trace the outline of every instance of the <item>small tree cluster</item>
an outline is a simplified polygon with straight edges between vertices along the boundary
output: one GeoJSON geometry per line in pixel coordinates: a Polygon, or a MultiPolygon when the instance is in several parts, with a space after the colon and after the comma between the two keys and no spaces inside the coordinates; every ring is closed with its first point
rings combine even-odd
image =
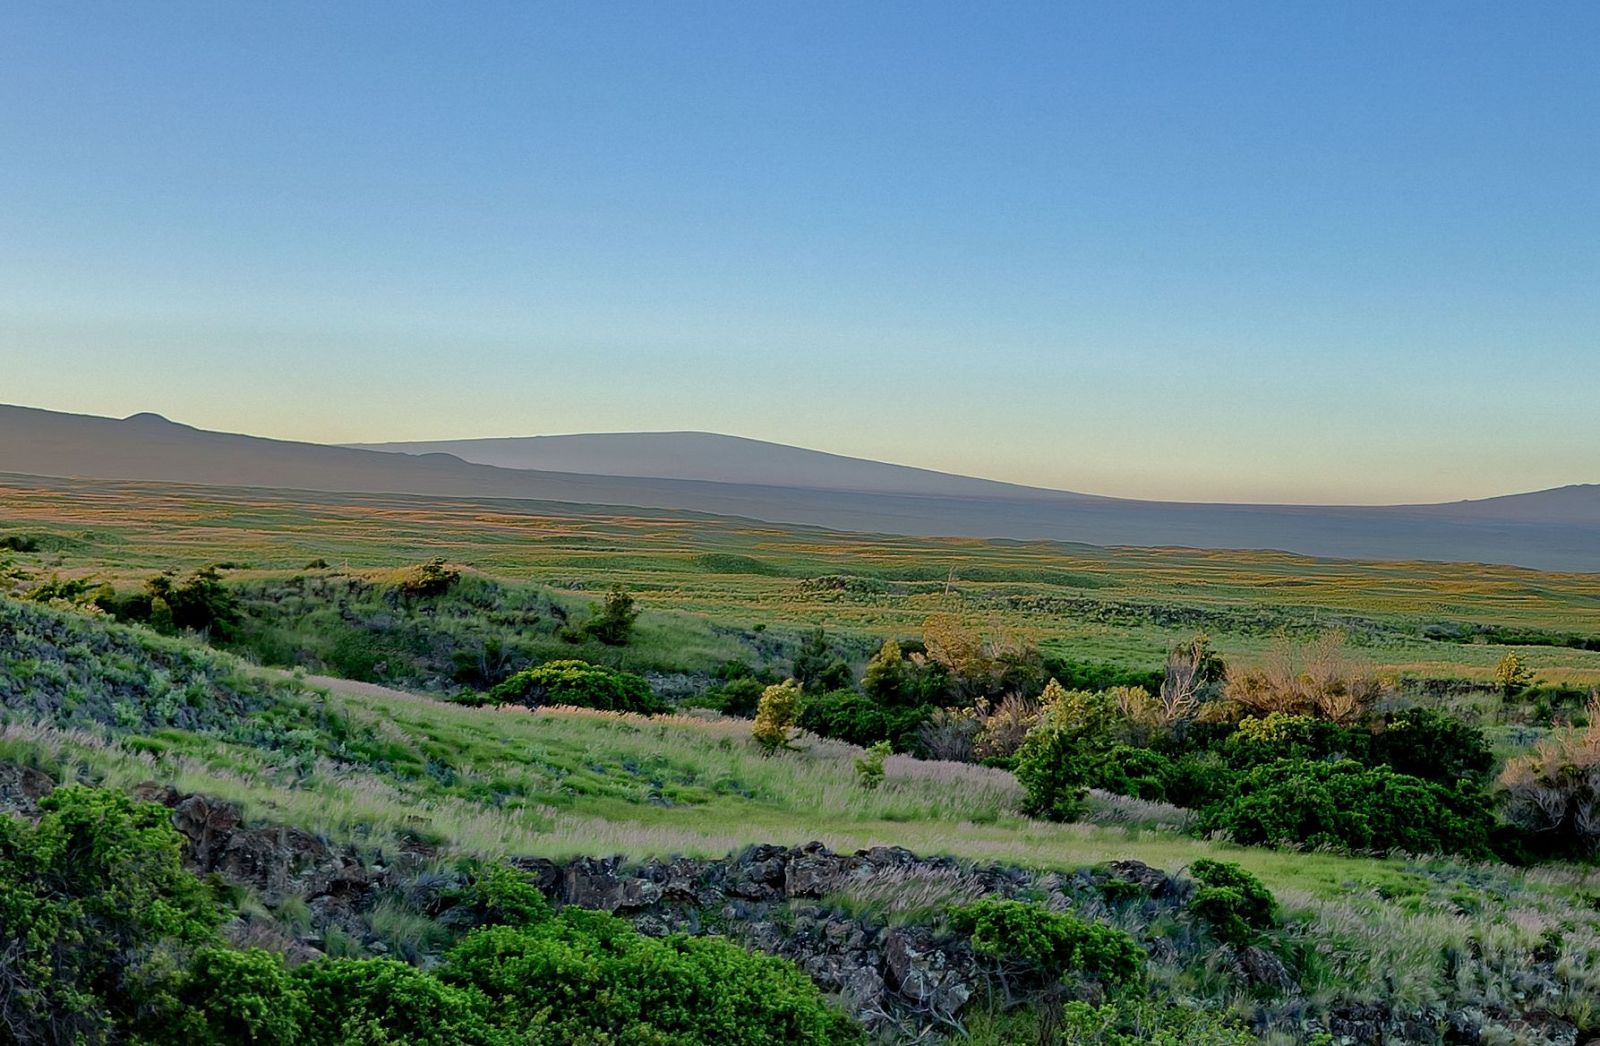
{"type": "Polygon", "coordinates": [[[513,675],[478,699],[475,703],[516,704],[532,707],[563,705],[642,714],[655,714],[666,710],[666,704],[655,695],[647,681],[639,676],[574,659],[551,661],[513,675]]]}

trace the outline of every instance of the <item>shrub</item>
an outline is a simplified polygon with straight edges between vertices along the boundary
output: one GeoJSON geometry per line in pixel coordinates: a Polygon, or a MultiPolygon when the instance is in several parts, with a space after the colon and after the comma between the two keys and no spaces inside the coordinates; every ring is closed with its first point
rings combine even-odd
{"type": "Polygon", "coordinates": [[[760,699],[752,732],[754,738],[764,751],[770,754],[789,745],[799,710],[800,696],[800,685],[792,679],[785,682],[771,685],[765,688],[760,699]]]}
{"type": "Polygon", "coordinates": [[[1453,790],[1381,767],[1370,768],[1349,760],[1332,763],[1287,759],[1256,768],[1239,777],[1236,795],[1203,809],[1199,818],[1202,831],[1228,831],[1237,842],[1248,844],[1328,846],[1362,852],[1397,849],[1412,853],[1458,853],[1470,856],[1484,855],[1493,819],[1482,793],[1471,789],[1453,790]]]}
{"type": "Polygon", "coordinates": [[[1146,957],[1131,935],[1122,930],[1086,921],[1069,914],[1053,912],[1034,903],[989,898],[955,910],[952,921],[956,928],[970,935],[974,952],[999,964],[1002,970],[1018,972],[1051,984],[1074,974],[1100,983],[1115,993],[1132,987],[1142,978],[1146,957]]]}
{"type": "Polygon", "coordinates": [[[926,758],[933,760],[964,762],[971,761],[975,755],[975,741],[981,725],[972,708],[938,708],[930,710],[916,728],[914,750],[926,758]]]}
{"type": "Polygon", "coordinates": [[[1172,761],[1166,778],[1168,801],[1190,809],[1199,809],[1232,796],[1235,790],[1237,773],[1224,759],[1221,754],[1213,751],[1190,752],[1172,761]]]}
{"type": "Polygon", "coordinates": [[[408,1046],[509,1046],[515,1040],[494,1028],[489,1010],[478,993],[392,959],[330,959],[304,964],[294,971],[295,982],[304,993],[310,1013],[301,1042],[355,1046],[404,1043],[408,1046]]]}
{"type": "Polygon", "coordinates": [[[584,632],[606,645],[619,646],[625,645],[630,641],[639,612],[635,607],[635,598],[620,586],[613,586],[593,618],[584,625],[584,632]]]}
{"type": "Polygon", "coordinates": [[[653,714],[667,710],[665,703],[655,696],[646,680],[638,676],[610,669],[580,660],[557,660],[517,673],[486,693],[489,702],[537,707],[545,705],[568,705],[614,711],[653,714]]]}
{"type": "Polygon", "coordinates": [[[150,579],[146,584],[148,610],[145,615],[152,625],[162,631],[182,630],[227,632],[237,624],[241,617],[237,599],[224,585],[217,567],[207,566],[191,572],[186,578],[179,579],[175,571],[169,570],[150,579]]]}
{"type": "Polygon", "coordinates": [[[1372,763],[1389,765],[1398,772],[1450,786],[1463,779],[1479,783],[1487,776],[1494,763],[1493,752],[1481,730],[1447,715],[1429,709],[1411,708],[1388,716],[1371,742],[1372,763]]]}
{"type": "Polygon", "coordinates": [[[409,568],[402,572],[398,581],[398,587],[405,596],[424,598],[443,595],[460,580],[461,574],[459,570],[449,566],[445,559],[437,557],[426,562],[409,568]]]}
{"type": "Polygon", "coordinates": [[[931,711],[924,707],[912,708],[885,706],[855,691],[842,690],[801,697],[796,723],[801,728],[819,736],[833,738],[864,747],[886,740],[897,750],[906,751],[914,745],[917,729],[928,717],[931,711]]]}
{"type": "Polygon", "coordinates": [[[891,748],[887,741],[880,741],[868,748],[862,757],[858,758],[854,764],[858,782],[864,789],[873,790],[880,786],[885,778],[885,760],[891,752],[891,748]]]}
{"type": "Polygon", "coordinates": [[[155,1042],[176,1046],[229,1046],[239,1043],[290,1046],[303,1042],[312,1015],[305,994],[279,955],[255,949],[244,951],[212,946],[196,953],[174,1001],[179,1008],[176,1020],[165,1016],[151,1034],[155,1042]]]}
{"type": "Polygon", "coordinates": [[[1249,944],[1261,932],[1271,929],[1276,923],[1277,909],[1274,897],[1260,880],[1237,864],[1206,859],[1192,862],[1188,870],[1198,887],[1188,906],[1196,916],[1209,923],[1218,939],[1235,945],[1249,944]]]}
{"type": "Polygon", "coordinates": [[[861,684],[862,691],[880,704],[895,705],[905,702],[910,698],[906,668],[901,647],[897,641],[892,639],[886,639],[878,651],[867,662],[861,684]]]}
{"type": "Polygon", "coordinates": [[[1505,698],[1512,698],[1534,683],[1533,674],[1524,664],[1516,650],[1509,650],[1498,663],[1495,672],[1495,680],[1505,698]]]}
{"type": "Polygon", "coordinates": [[[1072,820],[1081,815],[1092,764],[1114,745],[1112,728],[1117,715],[1106,695],[1064,690],[1053,679],[1042,695],[1044,710],[1038,725],[1028,734],[1016,754],[1015,773],[1024,790],[1024,813],[1053,820],[1072,820]]]}
{"type": "Polygon", "coordinates": [[[475,915],[479,925],[525,925],[543,921],[552,915],[550,904],[531,879],[518,869],[502,864],[490,864],[479,868],[475,877],[459,894],[459,901],[475,915]]]}
{"type": "Polygon", "coordinates": [[[220,916],[211,892],[181,867],[181,838],[171,824],[169,810],[157,804],[136,802],[112,791],[72,785],[59,788],[40,800],[37,824],[0,815],[0,922],[7,952],[0,966],[0,1028],[33,1030],[32,1042],[101,1041],[129,1022],[148,1000],[150,983],[170,967],[173,952],[210,941],[220,916]]]}
{"type": "Polygon", "coordinates": [[[1121,795],[1153,801],[1163,801],[1168,797],[1173,768],[1170,760],[1153,750],[1125,745],[1116,745],[1109,749],[1085,754],[1080,772],[1085,786],[1121,795]]]}
{"type": "Polygon", "coordinates": [[[1589,727],[1584,731],[1571,730],[1556,734],[1541,741],[1530,754],[1509,761],[1498,779],[1504,794],[1504,810],[1509,821],[1523,831],[1525,841],[1533,850],[1553,855],[1589,859],[1600,856],[1600,708],[1593,704],[1589,727]]]}
{"type": "Polygon", "coordinates": [[[851,682],[851,671],[848,662],[834,654],[825,630],[820,626],[805,636],[797,653],[793,666],[793,677],[802,687],[820,690],[840,690],[849,686],[851,682]]]}
{"type": "Polygon", "coordinates": [[[644,937],[615,916],[569,908],[533,928],[495,927],[474,931],[447,956],[440,972],[446,983],[484,995],[497,1025],[540,1043],[636,1043],[654,1046],[697,1046],[706,1042],[755,1045],[848,1043],[860,1037],[847,1019],[824,1002],[817,988],[789,962],[747,951],[721,938],[644,937]]]}
{"type": "Polygon", "coordinates": [[[1353,759],[1366,764],[1370,754],[1370,736],[1366,731],[1346,728],[1308,714],[1272,712],[1263,717],[1247,716],[1239,722],[1236,732],[1227,738],[1222,747],[1223,754],[1234,767],[1243,769],[1288,759],[1317,760],[1353,759]]]}
{"type": "Polygon", "coordinates": [[[1307,647],[1277,652],[1263,667],[1229,671],[1225,692],[1227,697],[1249,711],[1261,714],[1277,712],[1312,716],[1345,725],[1359,722],[1373,705],[1388,692],[1388,688],[1370,667],[1350,656],[1343,647],[1343,638],[1332,634],[1307,647]]]}
{"type": "Polygon", "coordinates": [[[1029,732],[1038,724],[1043,709],[1038,701],[1013,692],[994,703],[984,701],[979,704],[978,730],[973,742],[973,753],[980,759],[1008,759],[1015,755],[1029,732]]]}

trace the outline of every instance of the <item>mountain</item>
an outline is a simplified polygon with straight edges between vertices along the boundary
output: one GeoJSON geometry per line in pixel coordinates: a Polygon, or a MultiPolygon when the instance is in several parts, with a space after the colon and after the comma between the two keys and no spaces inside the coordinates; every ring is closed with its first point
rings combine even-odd
{"type": "MultiPolygon", "coordinates": [[[[691,511],[863,532],[1012,539],[1044,539],[1111,545],[1276,549],[1311,555],[1381,560],[1420,559],[1505,563],[1539,569],[1600,572],[1600,484],[1446,504],[1377,507],[1198,504],[1136,501],[1041,490],[847,459],[841,472],[809,472],[810,484],[860,482],[829,476],[893,476],[902,487],[889,491],[808,485],[778,470],[768,482],[721,482],[702,478],[638,477],[498,467],[439,452],[416,454],[295,442],[200,430],[147,413],[119,420],[0,405],[0,473],[353,492],[407,493],[440,497],[493,498],[691,511]]],[[[797,450],[788,459],[815,469],[832,456],[797,450]]],[[[683,464],[683,470],[732,468],[732,464],[683,464]]]]}
{"type": "Polygon", "coordinates": [[[678,479],[869,493],[973,497],[1060,497],[1066,493],[845,456],[737,436],[692,432],[608,433],[347,445],[357,448],[407,454],[446,453],[468,462],[506,468],[623,477],[678,479]]]}

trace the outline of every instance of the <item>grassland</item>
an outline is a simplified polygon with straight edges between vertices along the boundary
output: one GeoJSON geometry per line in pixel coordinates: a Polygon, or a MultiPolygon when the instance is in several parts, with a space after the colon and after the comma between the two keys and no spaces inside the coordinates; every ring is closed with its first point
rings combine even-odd
{"type": "MultiPolygon", "coordinates": [[[[646,608],[741,633],[759,627],[793,631],[822,622],[847,637],[911,634],[932,611],[957,613],[984,631],[1017,635],[1056,653],[1152,669],[1173,636],[1204,629],[1230,659],[1255,660],[1281,639],[1340,628],[1382,665],[1414,676],[1486,679],[1506,648],[1495,642],[1442,641],[1433,635],[1471,636],[1473,629],[1524,631],[1554,637],[1600,637],[1600,582],[1595,575],[1544,573],[1512,567],[1437,563],[1364,563],[1267,552],[1103,548],[1073,544],[860,535],[691,514],[507,501],[326,494],[12,477],[0,481],[0,533],[37,539],[37,550],[20,557],[33,569],[130,581],[168,567],[227,561],[241,579],[278,577],[318,558],[354,570],[378,570],[438,554],[506,582],[534,584],[577,597],[615,582],[631,587],[646,608]]],[[[1549,683],[1600,683],[1600,652],[1539,643],[1522,647],[1525,660],[1549,683]]]]}

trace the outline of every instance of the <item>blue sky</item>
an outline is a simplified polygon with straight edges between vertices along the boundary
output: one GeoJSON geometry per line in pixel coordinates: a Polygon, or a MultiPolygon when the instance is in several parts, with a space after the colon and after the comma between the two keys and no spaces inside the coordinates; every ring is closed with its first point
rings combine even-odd
{"type": "Polygon", "coordinates": [[[1148,498],[1364,502],[1445,499],[1600,480],[1600,5],[1472,3],[626,4],[164,4],[0,6],[0,401],[115,415],[150,409],[201,426],[328,441],[702,428],[1043,485],[1148,498]]]}

